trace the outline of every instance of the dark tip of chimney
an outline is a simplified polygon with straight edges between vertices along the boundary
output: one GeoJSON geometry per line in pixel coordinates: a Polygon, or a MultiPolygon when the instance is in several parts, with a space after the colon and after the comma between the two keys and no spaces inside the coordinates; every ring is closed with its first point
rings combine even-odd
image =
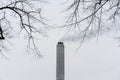
{"type": "Polygon", "coordinates": [[[63,44],[63,42],[58,42],[58,44],[63,44]]]}

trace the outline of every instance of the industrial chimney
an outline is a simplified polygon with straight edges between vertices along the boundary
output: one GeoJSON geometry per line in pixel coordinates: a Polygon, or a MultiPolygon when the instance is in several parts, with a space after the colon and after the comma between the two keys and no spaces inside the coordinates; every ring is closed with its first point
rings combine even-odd
{"type": "Polygon", "coordinates": [[[57,47],[57,57],[56,61],[57,59],[56,64],[56,80],[64,80],[64,76],[65,78],[64,73],[64,58],[65,60],[64,55],[64,46],[63,42],[58,42],[57,47]]]}

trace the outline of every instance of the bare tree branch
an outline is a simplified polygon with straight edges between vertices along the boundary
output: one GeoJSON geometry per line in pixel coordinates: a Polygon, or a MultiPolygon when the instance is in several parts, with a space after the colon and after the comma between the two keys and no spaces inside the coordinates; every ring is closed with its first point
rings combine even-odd
{"type": "MultiPolygon", "coordinates": [[[[120,0],[113,0],[115,1],[111,0],[73,0],[73,1],[69,7],[67,9],[68,12],[70,13],[67,19],[65,27],[73,28],[75,29],[79,29],[79,32],[83,33],[85,35],[82,35],[82,40],[81,45],[87,36],[88,37],[87,35],[91,36],[93,34],[89,35],[90,31],[91,32],[97,35],[99,35],[103,32],[106,32],[106,30],[110,30],[112,24],[111,23],[117,19],[119,19],[120,13],[120,0]]],[[[112,27],[114,27],[113,25],[112,27]]]]}
{"type": "Polygon", "coordinates": [[[0,5],[0,14],[1,12],[0,17],[0,40],[7,40],[5,39],[9,37],[5,36],[8,34],[4,31],[8,30],[7,31],[11,29],[12,32],[12,28],[13,28],[15,27],[10,25],[12,24],[10,22],[13,20],[11,19],[6,18],[10,16],[10,18],[12,13],[13,15],[14,14],[13,18],[14,17],[18,20],[19,24],[19,25],[16,26],[21,29],[20,32],[21,33],[23,31],[25,31],[27,36],[28,36],[28,42],[29,50],[35,51],[35,52],[38,56],[42,56],[40,54],[40,52],[37,47],[35,43],[33,35],[34,36],[35,34],[39,34],[43,36],[45,35],[41,33],[41,28],[42,28],[46,25],[44,17],[42,17],[41,9],[40,5],[39,7],[37,6],[36,8],[35,4],[39,2],[40,3],[44,1],[38,0],[6,0],[9,2],[5,2],[1,1],[4,3],[0,3],[3,5],[0,5]],[[8,27],[5,29],[4,30],[5,26],[4,24],[6,24],[8,27]],[[11,13],[10,15],[9,12],[11,13]],[[37,24],[39,25],[36,25],[37,24]],[[34,45],[31,45],[32,44],[34,45]]]}

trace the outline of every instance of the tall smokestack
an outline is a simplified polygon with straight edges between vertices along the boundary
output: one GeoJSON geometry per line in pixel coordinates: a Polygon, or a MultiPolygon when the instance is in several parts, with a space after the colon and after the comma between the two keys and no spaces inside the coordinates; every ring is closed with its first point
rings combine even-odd
{"type": "Polygon", "coordinates": [[[56,70],[56,80],[64,80],[64,46],[63,42],[58,42],[57,47],[57,59],[56,63],[57,61],[56,65],[57,63],[56,70]]]}

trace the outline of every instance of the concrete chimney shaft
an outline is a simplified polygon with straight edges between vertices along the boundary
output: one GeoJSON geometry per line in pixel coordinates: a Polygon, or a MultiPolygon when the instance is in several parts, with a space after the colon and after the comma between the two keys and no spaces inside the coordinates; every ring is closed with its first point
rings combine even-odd
{"type": "Polygon", "coordinates": [[[57,59],[56,64],[56,80],[64,80],[65,75],[64,77],[65,73],[64,75],[64,46],[63,42],[58,42],[57,47],[57,57],[56,61],[57,59]]]}

